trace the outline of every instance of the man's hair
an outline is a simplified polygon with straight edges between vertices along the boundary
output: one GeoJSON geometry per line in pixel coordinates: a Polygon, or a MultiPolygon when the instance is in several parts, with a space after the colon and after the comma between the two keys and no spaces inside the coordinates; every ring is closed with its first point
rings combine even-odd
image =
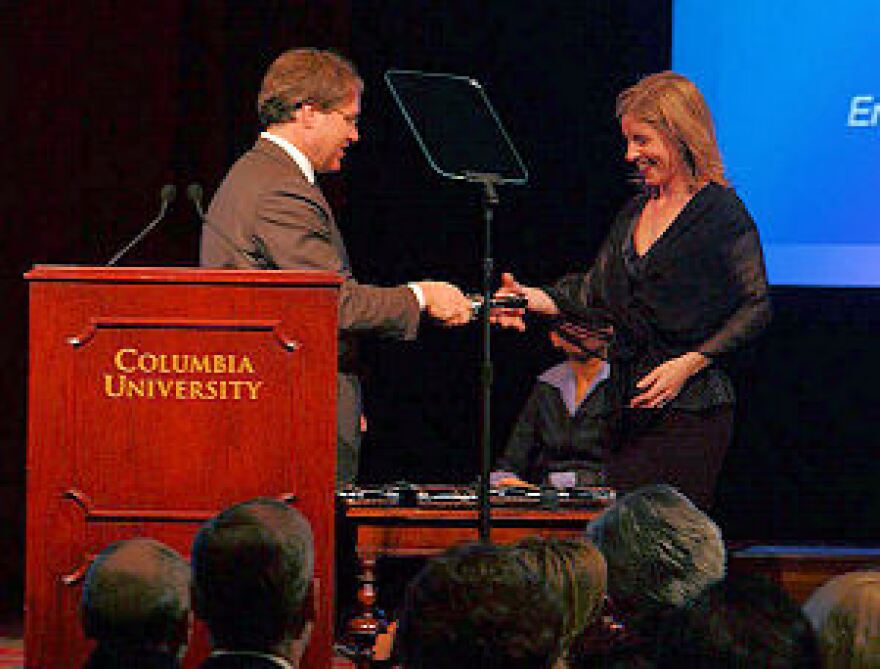
{"type": "Polygon", "coordinates": [[[144,537],[112,543],[97,556],[86,574],[80,607],[82,624],[86,637],[119,647],[147,648],[165,644],[173,648],[185,641],[190,611],[190,569],[186,561],[176,552],[160,542],[144,537]]]}
{"type": "Polygon", "coordinates": [[[208,625],[214,645],[229,649],[265,651],[280,643],[297,638],[305,623],[305,602],[312,579],[314,560],[313,538],[308,521],[297,511],[280,502],[270,499],[259,498],[232,506],[216,516],[200,529],[194,540],[192,554],[195,611],[208,625]]]}
{"type": "Polygon", "coordinates": [[[561,653],[562,605],[560,600],[522,560],[513,548],[481,544],[468,544],[452,548],[430,560],[408,586],[396,638],[397,647],[405,668],[410,669],[538,669],[551,667],[561,653]]]}
{"type": "Polygon", "coordinates": [[[832,669],[880,667],[880,571],[860,571],[849,573],[833,578],[814,592],[804,605],[803,610],[818,635],[820,647],[825,666],[832,669]]]}
{"type": "Polygon", "coordinates": [[[658,631],[656,647],[656,666],[660,669],[687,667],[698,669],[719,669],[744,667],[818,669],[820,665],[816,639],[809,622],[798,607],[781,588],[764,577],[753,575],[731,576],[711,586],[693,601],[665,618],[658,631]]]}
{"type": "Polygon", "coordinates": [[[600,616],[605,596],[607,581],[607,571],[605,561],[600,551],[591,543],[583,540],[534,537],[523,539],[516,547],[523,561],[533,569],[550,589],[557,593],[563,603],[563,646],[567,646],[600,616]]]}
{"type": "Polygon", "coordinates": [[[705,588],[724,577],[726,557],[720,530],[714,522],[673,487],[666,485],[648,485],[624,496],[588,525],[587,535],[602,551],[608,567],[608,591],[612,601],[626,618],[626,623],[643,632],[649,632],[657,617],[667,610],[680,607],[700,594],[705,588]]]}
{"type": "Polygon", "coordinates": [[[681,75],[670,71],[665,71],[648,76],[621,92],[617,98],[616,111],[618,119],[628,114],[639,121],[651,125],[670,141],[671,145],[677,148],[690,173],[691,182],[698,187],[710,182],[727,185],[724,166],[717,143],[712,116],[703,96],[693,82],[681,75]]]}
{"type": "Polygon", "coordinates": [[[342,106],[353,94],[362,92],[363,83],[352,63],[335,52],[310,48],[302,48],[285,51],[270,65],[263,79],[257,106],[262,127],[292,120],[294,114],[303,104],[310,104],[322,110],[329,110],[342,106]]]}

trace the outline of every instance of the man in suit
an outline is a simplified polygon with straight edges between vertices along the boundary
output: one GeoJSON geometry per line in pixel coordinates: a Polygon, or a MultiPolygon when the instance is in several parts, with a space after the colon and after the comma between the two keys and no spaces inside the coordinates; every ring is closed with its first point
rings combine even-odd
{"type": "Polygon", "coordinates": [[[200,529],[194,540],[191,557],[192,562],[194,606],[196,613],[208,626],[213,652],[201,665],[201,669],[296,669],[308,642],[312,626],[310,587],[313,578],[314,552],[312,533],[308,522],[299,512],[276,500],[257,498],[228,508],[216,516],[200,529]]]}
{"type": "Polygon", "coordinates": [[[212,200],[207,217],[212,224],[221,229],[225,237],[206,227],[202,230],[201,265],[211,267],[249,268],[254,266],[335,271],[344,277],[339,306],[340,348],[340,373],[338,379],[338,450],[337,479],[348,483],[356,478],[361,428],[361,401],[359,380],[353,371],[354,338],[363,331],[400,339],[414,339],[422,311],[448,325],[466,324],[472,314],[471,303],[456,287],[444,282],[424,281],[384,288],[355,281],[344,243],[330,208],[316,182],[316,174],[339,171],[346,148],[358,140],[358,121],[363,83],[351,63],[333,52],[310,49],[293,49],[282,54],[268,68],[258,98],[259,117],[264,129],[254,147],[234,164],[212,200]]]}
{"type": "Polygon", "coordinates": [[[80,615],[85,636],[98,642],[85,665],[86,669],[117,669],[124,666],[133,669],[176,669],[187,644],[191,623],[190,588],[190,567],[177,552],[157,541],[145,537],[112,543],[97,556],[86,575],[80,607],[80,615]]]}

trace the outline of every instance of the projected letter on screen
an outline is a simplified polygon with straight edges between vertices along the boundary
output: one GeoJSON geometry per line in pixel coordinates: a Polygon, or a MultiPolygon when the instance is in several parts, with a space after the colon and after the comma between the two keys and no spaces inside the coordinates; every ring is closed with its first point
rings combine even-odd
{"type": "Polygon", "coordinates": [[[875,102],[874,96],[866,95],[860,95],[852,97],[848,122],[849,127],[877,127],[880,116],[880,102],[875,102]]]}
{"type": "Polygon", "coordinates": [[[778,285],[880,287],[880,78],[876,48],[880,11],[879,0],[771,2],[764,0],[737,0],[733,2],[707,2],[703,0],[674,0],[672,68],[693,79],[702,90],[713,113],[728,178],[751,211],[761,235],[770,283],[778,285]]]}

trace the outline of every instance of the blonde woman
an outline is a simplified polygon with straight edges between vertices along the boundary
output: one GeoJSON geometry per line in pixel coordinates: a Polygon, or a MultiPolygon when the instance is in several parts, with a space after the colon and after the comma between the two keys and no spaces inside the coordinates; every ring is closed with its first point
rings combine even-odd
{"type": "MultiPolygon", "coordinates": [[[[609,317],[615,334],[611,349],[611,394],[617,407],[616,440],[606,466],[610,484],[626,492],[649,483],[665,482],[676,486],[704,510],[710,508],[715,483],[732,431],[734,392],[731,381],[718,363],[754,339],[769,322],[770,310],[764,262],[757,229],[743,202],[728,185],[709,109],[695,84],[679,74],[667,71],[647,77],[618,95],[617,114],[626,146],[626,159],[636,168],[640,191],[621,211],[589,272],[569,275],[545,289],[522,285],[510,274],[503,275],[500,294],[519,294],[527,297],[527,310],[545,315],[589,320],[598,311],[609,317]]],[[[495,323],[524,330],[524,313],[508,310],[495,313],[495,323]]]]}
{"type": "Polygon", "coordinates": [[[804,606],[804,611],[817,633],[825,666],[829,669],[871,669],[880,668],[880,571],[862,571],[849,573],[833,578],[814,592],[804,606]]]}
{"type": "Polygon", "coordinates": [[[520,541],[515,547],[521,558],[563,602],[563,647],[567,648],[587,627],[598,619],[602,611],[607,585],[607,570],[604,558],[596,546],[585,540],[546,538],[535,536],[520,541]]]}

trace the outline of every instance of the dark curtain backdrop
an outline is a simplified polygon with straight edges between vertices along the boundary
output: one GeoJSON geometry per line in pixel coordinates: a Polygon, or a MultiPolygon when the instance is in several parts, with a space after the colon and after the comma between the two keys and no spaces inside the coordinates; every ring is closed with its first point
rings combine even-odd
{"type": "MultiPolygon", "coordinates": [[[[427,164],[381,78],[388,67],[467,75],[481,82],[529,170],[528,186],[503,188],[492,232],[496,270],[511,271],[524,281],[540,284],[587,265],[604,237],[614,212],[630,193],[614,111],[615,94],[642,74],[669,68],[670,2],[417,3],[394,0],[354,4],[352,51],[366,80],[362,140],[350,159],[350,206],[344,218],[348,243],[363,251],[352,254],[358,272],[384,282],[428,277],[448,279],[472,291],[479,292],[483,226],[478,187],[442,179],[427,164]]],[[[476,325],[452,332],[427,326],[416,344],[375,343],[367,385],[369,432],[361,473],[366,480],[472,481],[478,472],[478,395],[479,333],[476,325]]],[[[539,325],[524,335],[496,331],[494,337],[493,447],[496,454],[502,450],[507,433],[537,373],[554,360],[544,331],[539,325]]]]}
{"type": "MultiPolygon", "coordinates": [[[[427,277],[448,279],[478,291],[481,229],[478,191],[430,172],[380,78],[389,66],[468,75],[482,82],[532,174],[527,187],[503,189],[495,226],[495,266],[538,284],[589,264],[616,210],[631,193],[613,108],[615,94],[640,75],[669,67],[672,0],[419,1],[409,0],[306,1],[162,0],[144,3],[23,1],[6,2],[0,20],[3,129],[0,200],[4,234],[0,282],[7,317],[0,338],[0,588],[20,591],[22,567],[27,356],[27,302],[22,273],[36,263],[102,263],[154,216],[162,183],[177,183],[180,196],[166,222],[122,263],[193,266],[197,258],[198,226],[181,191],[194,180],[213,193],[228,166],[253,140],[257,130],[254,102],[262,72],[277,52],[295,45],[334,47],[356,60],[366,83],[361,144],[348,156],[345,175],[325,178],[360,279],[385,284],[427,277]]],[[[740,428],[722,478],[717,516],[731,537],[871,540],[880,535],[875,384],[880,368],[875,342],[880,309],[877,291],[776,290],[776,319],[767,337],[736,369],[742,393],[740,428]]],[[[474,327],[450,331],[428,325],[414,344],[374,342],[366,350],[369,429],[362,471],[367,480],[468,481],[476,472],[478,332],[474,327]]],[[[498,452],[536,374],[554,360],[540,326],[525,334],[495,333],[494,449],[498,452]]]]}

